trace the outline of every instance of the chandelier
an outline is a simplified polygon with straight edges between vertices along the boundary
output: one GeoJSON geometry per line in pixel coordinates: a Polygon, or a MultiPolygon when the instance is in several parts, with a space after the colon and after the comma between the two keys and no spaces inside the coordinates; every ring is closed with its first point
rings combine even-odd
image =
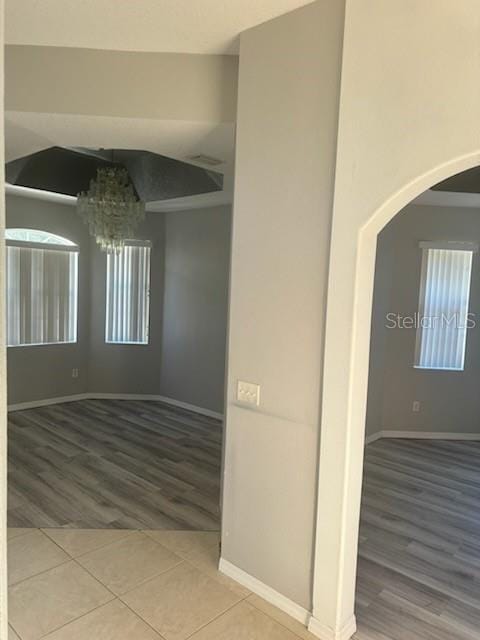
{"type": "Polygon", "coordinates": [[[108,167],[106,168],[98,168],[96,179],[92,179],[88,191],[78,193],[77,210],[89,227],[89,231],[101,248],[108,253],[119,252],[123,247],[126,240],[132,238],[135,230],[145,216],[145,203],[137,198],[126,168],[117,167],[108,167]]]}

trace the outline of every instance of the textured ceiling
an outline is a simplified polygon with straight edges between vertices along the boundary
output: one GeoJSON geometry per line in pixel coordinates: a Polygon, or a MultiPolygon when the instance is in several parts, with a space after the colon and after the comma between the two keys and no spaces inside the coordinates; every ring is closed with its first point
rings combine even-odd
{"type": "Polygon", "coordinates": [[[161,211],[218,205],[231,202],[233,183],[234,124],[223,124],[174,121],[148,120],[71,115],[67,114],[48,114],[6,111],[6,160],[9,161],[54,145],[69,147],[84,146],[109,148],[116,147],[147,150],[181,160],[191,162],[191,156],[205,154],[222,160],[222,164],[213,169],[224,174],[224,187],[223,191],[153,203],[149,204],[148,211],[161,211]]]}
{"type": "Polygon", "coordinates": [[[6,180],[9,184],[72,196],[88,191],[92,181],[96,179],[99,170],[112,169],[126,171],[136,197],[145,202],[154,202],[221,191],[223,186],[223,178],[222,174],[195,165],[143,150],[111,149],[94,149],[81,147],[69,148],[54,146],[6,163],[6,180]]]}
{"type": "Polygon", "coordinates": [[[241,31],[310,3],[305,0],[6,0],[6,43],[11,44],[25,44],[133,51],[204,53],[237,53],[237,36],[241,31]]]}

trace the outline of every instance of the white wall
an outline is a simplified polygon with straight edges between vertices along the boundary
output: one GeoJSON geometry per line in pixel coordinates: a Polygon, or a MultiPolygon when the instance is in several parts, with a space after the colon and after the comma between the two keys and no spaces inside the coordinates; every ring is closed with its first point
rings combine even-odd
{"type": "Polygon", "coordinates": [[[480,163],[480,127],[477,119],[480,108],[480,6],[476,0],[460,0],[452,4],[449,0],[388,2],[381,0],[347,0],[333,225],[330,266],[323,396],[321,455],[319,471],[319,495],[314,612],[322,628],[347,635],[353,624],[354,596],[367,386],[370,324],[376,235],[385,223],[412,199],[443,178],[480,163]]]}
{"type": "Polygon", "coordinates": [[[224,390],[230,247],[231,206],[165,214],[165,265],[160,390],[161,395],[220,413],[224,411],[224,390]]]}
{"type": "MultiPolygon", "coordinates": [[[[376,266],[370,358],[367,433],[392,430],[463,433],[478,433],[480,429],[480,325],[468,331],[464,371],[438,371],[417,369],[413,367],[416,333],[416,329],[387,329],[387,312],[411,317],[418,309],[422,252],[418,245],[421,240],[441,241],[450,240],[468,241],[480,244],[480,214],[477,209],[409,205],[397,215],[379,235],[376,266]],[[417,414],[412,411],[413,400],[421,401],[421,410],[417,414]],[[385,290],[383,284],[386,280],[389,287],[385,290]]],[[[480,308],[480,257],[478,253],[473,256],[470,304],[470,312],[478,315],[480,308]]]]}
{"type": "Polygon", "coordinates": [[[113,51],[76,48],[8,45],[6,49],[6,90],[7,110],[58,114],[62,113],[178,121],[231,122],[235,120],[235,111],[238,61],[236,56],[113,51]]]}
{"type": "MultiPolygon", "coordinates": [[[[7,373],[6,360],[5,301],[4,296],[0,296],[0,568],[0,636],[2,640],[8,637],[7,576],[7,445],[7,392],[6,383],[7,373]]],[[[4,62],[3,58],[4,42],[4,1],[0,0],[0,161],[2,168],[4,164],[4,62]]],[[[0,189],[1,193],[0,202],[0,291],[4,291],[5,283],[5,267],[4,237],[5,219],[4,192],[4,174],[3,169],[0,173],[0,189]]]]}
{"type": "Polygon", "coordinates": [[[222,551],[223,558],[307,609],[311,606],[312,556],[315,513],[319,410],[329,238],[332,201],[343,18],[343,3],[322,0],[241,34],[235,197],[233,220],[228,379],[222,551]],[[258,383],[261,387],[261,404],[257,410],[246,409],[234,401],[237,379],[258,383]]]}

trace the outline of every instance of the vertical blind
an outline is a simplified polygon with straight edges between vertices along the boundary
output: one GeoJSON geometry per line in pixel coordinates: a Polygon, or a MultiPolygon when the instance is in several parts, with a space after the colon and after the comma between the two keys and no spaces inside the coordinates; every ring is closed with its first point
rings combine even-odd
{"type": "Polygon", "coordinates": [[[17,246],[7,246],[7,271],[6,275],[7,291],[7,345],[12,346],[76,342],[77,338],[78,253],[75,249],[33,247],[19,242],[17,246]]]}
{"type": "Polygon", "coordinates": [[[472,263],[472,251],[424,247],[423,252],[423,259],[419,306],[419,324],[417,330],[417,336],[415,366],[422,368],[463,370],[464,365],[472,263]]]}
{"type": "Polygon", "coordinates": [[[127,244],[120,252],[107,255],[106,317],[106,342],[113,343],[148,344],[149,314],[150,256],[150,244],[127,244]]]}

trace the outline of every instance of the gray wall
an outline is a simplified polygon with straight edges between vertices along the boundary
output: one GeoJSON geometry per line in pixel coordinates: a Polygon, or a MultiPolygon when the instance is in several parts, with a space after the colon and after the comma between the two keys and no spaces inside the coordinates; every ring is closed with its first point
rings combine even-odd
{"type": "Polygon", "coordinates": [[[211,209],[169,213],[165,215],[165,268],[163,328],[160,393],[165,396],[222,413],[224,406],[225,355],[230,246],[231,207],[217,207],[211,209]]]}
{"type": "MultiPolygon", "coordinates": [[[[89,367],[89,390],[100,393],[124,393],[159,394],[161,364],[164,275],[165,229],[164,214],[148,214],[145,221],[135,234],[138,239],[147,239],[152,242],[150,284],[150,316],[149,345],[129,345],[107,344],[105,340],[106,285],[106,254],[95,248],[92,252],[91,293],[91,337],[89,367]]],[[[92,238],[92,246],[96,244],[92,238]]]]}
{"type": "Polygon", "coordinates": [[[387,365],[386,361],[387,343],[388,334],[385,319],[390,310],[391,291],[394,261],[395,224],[388,224],[379,235],[377,243],[377,251],[375,269],[375,281],[372,311],[372,322],[369,369],[369,381],[366,420],[366,435],[380,431],[383,427],[384,372],[387,365]]]}
{"type": "Polygon", "coordinates": [[[79,311],[78,344],[8,348],[8,379],[9,405],[87,392],[104,393],[128,393],[161,395],[223,413],[228,278],[230,247],[230,206],[181,212],[147,214],[147,219],[138,231],[137,237],[152,241],[151,264],[150,336],[149,345],[118,345],[105,343],[106,257],[96,246],[74,207],[23,197],[7,196],[7,225],[44,229],[64,236],[79,244],[79,311]],[[79,379],[72,378],[72,368],[79,368],[79,379]]]}
{"type": "Polygon", "coordinates": [[[480,255],[475,253],[473,260],[470,301],[470,312],[477,314],[477,327],[468,331],[464,372],[413,369],[416,329],[386,329],[384,319],[385,311],[410,315],[418,311],[418,301],[421,266],[421,251],[418,243],[423,240],[441,241],[448,240],[470,241],[480,244],[480,214],[477,209],[422,206],[410,205],[397,215],[379,236],[377,255],[368,400],[367,434],[380,430],[395,430],[474,433],[480,431],[480,329],[478,324],[480,317],[480,255]],[[421,410],[417,414],[412,411],[413,400],[421,401],[421,410]]]}
{"type": "Polygon", "coordinates": [[[229,322],[228,377],[222,543],[223,558],[307,609],[311,607],[322,367],[324,347],[324,319],[331,223],[343,23],[343,3],[321,0],[241,34],[235,185],[232,242],[232,268],[229,322]],[[236,402],[236,386],[239,379],[261,385],[261,400],[259,408],[247,408],[236,402]]]}
{"type": "Polygon", "coordinates": [[[90,244],[87,229],[72,207],[28,198],[7,196],[6,201],[6,226],[42,229],[65,237],[78,244],[80,249],[79,260],[78,342],[74,344],[22,347],[11,347],[7,349],[8,369],[8,398],[9,404],[31,401],[60,396],[64,396],[86,392],[88,385],[89,316],[90,244]],[[79,378],[72,378],[72,368],[79,368],[79,378]]]}

